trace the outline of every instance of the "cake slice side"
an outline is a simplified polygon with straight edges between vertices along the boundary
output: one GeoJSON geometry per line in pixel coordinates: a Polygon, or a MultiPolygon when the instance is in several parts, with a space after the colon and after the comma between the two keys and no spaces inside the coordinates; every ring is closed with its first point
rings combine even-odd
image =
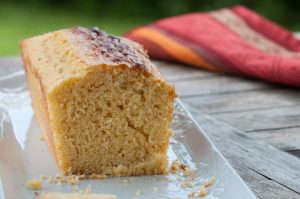
{"type": "Polygon", "coordinates": [[[54,145],[52,132],[48,111],[48,104],[46,100],[47,91],[46,91],[45,87],[43,87],[42,79],[39,73],[32,62],[32,60],[28,53],[32,52],[31,48],[28,48],[28,44],[29,45],[27,41],[22,41],[24,42],[21,42],[20,46],[22,53],[21,55],[23,60],[23,66],[24,68],[27,81],[27,85],[30,92],[32,102],[32,106],[35,114],[35,116],[39,123],[43,133],[48,143],[55,160],[56,161],[58,162],[56,149],[54,145]]]}
{"type": "Polygon", "coordinates": [[[82,70],[87,64],[80,60],[79,56],[72,52],[72,47],[68,41],[68,39],[64,34],[65,29],[58,31],[26,39],[20,42],[21,55],[23,60],[23,65],[32,101],[32,105],[37,119],[50,147],[50,149],[57,163],[60,164],[57,154],[58,153],[53,136],[53,127],[49,112],[48,94],[51,92],[52,88],[59,84],[72,74],[79,75],[83,74],[79,72],[75,73],[75,67],[82,70]]]}

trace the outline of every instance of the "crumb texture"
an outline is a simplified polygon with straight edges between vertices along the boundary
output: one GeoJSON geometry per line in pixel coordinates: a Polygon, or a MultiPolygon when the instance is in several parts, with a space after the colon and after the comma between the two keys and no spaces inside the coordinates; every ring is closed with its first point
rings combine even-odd
{"type": "Polygon", "coordinates": [[[57,157],[61,160],[61,165],[64,171],[70,169],[72,173],[81,173],[90,174],[95,173],[119,175],[128,175],[132,173],[139,175],[145,174],[164,173],[167,167],[166,154],[167,149],[171,132],[168,128],[170,122],[172,111],[172,101],[168,98],[169,93],[165,92],[167,88],[150,78],[140,75],[139,71],[133,71],[130,69],[123,69],[114,67],[88,74],[85,78],[72,80],[63,84],[57,91],[53,93],[49,99],[51,106],[52,116],[56,133],[54,139],[59,152],[57,157]]]}
{"type": "Polygon", "coordinates": [[[163,174],[167,173],[167,167],[168,163],[166,154],[172,130],[170,128],[175,94],[173,86],[165,81],[155,66],[151,64],[144,51],[139,45],[127,40],[106,34],[101,31],[93,29],[76,28],[59,31],[25,40],[21,45],[25,68],[36,114],[49,143],[63,173],[84,174],[96,174],[118,176],[130,175],[163,174]]]}

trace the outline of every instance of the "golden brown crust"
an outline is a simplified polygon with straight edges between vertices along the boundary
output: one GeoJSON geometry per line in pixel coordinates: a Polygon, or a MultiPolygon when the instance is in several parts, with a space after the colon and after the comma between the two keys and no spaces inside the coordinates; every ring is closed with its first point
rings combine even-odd
{"type": "Polygon", "coordinates": [[[138,44],[127,39],[108,34],[101,30],[97,28],[92,28],[74,27],[65,31],[68,36],[70,41],[78,47],[76,50],[78,54],[85,58],[86,63],[89,63],[93,65],[105,64],[108,65],[125,65],[130,68],[142,70],[144,73],[153,75],[161,79],[164,79],[159,71],[156,66],[151,63],[148,56],[146,52],[141,45],[138,44]]]}
{"type": "Polygon", "coordinates": [[[26,42],[20,42],[21,54],[23,61],[23,65],[25,72],[27,81],[31,96],[32,101],[32,105],[37,119],[42,129],[44,134],[46,135],[47,141],[49,143],[50,149],[53,155],[54,155],[54,159],[58,162],[56,153],[53,141],[52,132],[50,125],[48,110],[48,106],[46,102],[46,98],[45,89],[43,89],[42,82],[41,78],[38,72],[34,68],[29,58],[26,53],[26,42]]]}

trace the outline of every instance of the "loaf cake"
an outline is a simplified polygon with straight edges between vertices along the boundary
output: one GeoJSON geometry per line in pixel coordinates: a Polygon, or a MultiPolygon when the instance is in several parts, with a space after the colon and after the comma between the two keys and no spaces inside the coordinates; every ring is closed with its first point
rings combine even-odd
{"type": "Polygon", "coordinates": [[[174,99],[176,94],[173,86],[166,81],[157,68],[150,61],[147,54],[140,45],[129,40],[108,34],[96,28],[73,27],[73,28],[61,30],[23,40],[20,45],[25,70],[34,110],[40,125],[47,138],[51,150],[61,170],[65,174],[69,173],[76,174],[101,174],[118,176],[163,174],[167,173],[168,160],[166,155],[170,138],[172,132],[170,128],[172,117],[174,99]]]}

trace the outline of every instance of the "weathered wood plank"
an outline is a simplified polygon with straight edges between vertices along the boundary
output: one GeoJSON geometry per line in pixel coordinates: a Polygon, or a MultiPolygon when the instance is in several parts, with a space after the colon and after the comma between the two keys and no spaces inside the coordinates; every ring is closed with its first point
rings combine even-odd
{"type": "Polygon", "coordinates": [[[254,183],[258,181],[262,181],[269,180],[269,179],[255,171],[247,167],[237,160],[231,159],[230,158],[230,163],[232,166],[237,172],[240,176],[247,184],[252,183],[254,183]]]}
{"type": "Polygon", "coordinates": [[[300,105],[294,105],[296,106],[291,106],[276,108],[261,109],[259,110],[239,111],[235,112],[235,111],[223,113],[219,113],[211,114],[215,117],[236,127],[245,131],[267,130],[273,129],[293,127],[300,127],[300,105]]]}
{"type": "Polygon", "coordinates": [[[259,199],[299,199],[300,195],[274,181],[270,180],[265,180],[267,181],[261,181],[249,183],[247,183],[257,197],[259,199]]]}
{"type": "Polygon", "coordinates": [[[230,161],[231,164],[238,173],[243,179],[248,186],[250,187],[257,197],[259,199],[267,199],[265,198],[280,199],[284,198],[287,199],[294,199],[300,196],[295,192],[274,181],[267,178],[242,164],[239,161],[231,160],[230,161]]]}
{"type": "Polygon", "coordinates": [[[288,151],[289,153],[295,156],[300,158],[300,150],[298,149],[296,150],[292,150],[288,151]]]}
{"type": "Polygon", "coordinates": [[[285,128],[273,130],[253,131],[252,131],[248,133],[251,137],[255,137],[255,138],[264,140],[270,144],[271,144],[276,147],[286,151],[296,150],[300,150],[300,127],[295,127],[297,128],[285,128]]]}
{"type": "Polygon", "coordinates": [[[210,72],[206,70],[202,70],[197,68],[185,65],[178,64],[165,62],[161,61],[153,61],[154,64],[159,67],[160,71],[164,74],[167,80],[170,81],[174,82],[186,80],[192,78],[206,78],[214,76],[221,75],[219,74],[210,72]]]}
{"type": "Polygon", "coordinates": [[[196,96],[189,98],[182,98],[183,101],[187,103],[194,108],[196,108],[209,113],[217,113],[237,111],[254,110],[252,109],[270,108],[284,106],[288,106],[300,104],[300,91],[291,89],[290,90],[279,88],[262,88],[264,89],[252,90],[245,92],[229,93],[212,95],[204,96],[196,96]]]}
{"type": "MultiPolygon", "coordinates": [[[[270,114],[271,118],[266,123],[267,117],[263,122],[261,118],[266,117],[265,110],[267,109],[281,107],[290,109],[290,106],[299,104],[300,94],[298,90],[294,89],[284,89],[274,87],[276,88],[267,88],[244,92],[238,93],[231,93],[202,96],[187,98],[183,98],[183,101],[187,103],[192,109],[196,109],[210,113],[220,115],[218,114],[231,112],[229,117],[225,114],[226,121],[239,128],[244,129],[250,125],[257,128],[260,123],[268,126],[263,128],[272,128],[274,114],[270,114]],[[256,110],[260,111],[260,109],[265,109],[261,111],[262,117],[253,116],[254,122],[248,118],[252,116],[252,109],[256,115],[256,110]],[[231,114],[236,115],[242,114],[242,116],[237,116],[232,119],[231,114]],[[243,114],[247,114],[244,118],[243,114]],[[240,114],[235,112],[242,112],[240,114]]],[[[300,149],[300,133],[298,128],[285,128],[287,129],[271,130],[259,131],[251,133],[255,137],[262,139],[275,146],[284,150],[293,150],[300,149]]],[[[290,122],[286,122],[281,119],[279,119],[282,123],[277,122],[275,127],[280,128],[284,125],[300,125],[300,120],[293,121],[285,117],[287,114],[282,110],[283,118],[288,120],[290,122]]]]}
{"type": "Polygon", "coordinates": [[[299,197],[299,194],[274,181],[267,178],[242,164],[239,161],[231,160],[230,161],[231,164],[238,173],[243,179],[247,185],[251,188],[257,197],[259,199],[267,199],[265,198],[280,199],[284,198],[287,199],[294,199],[299,197]]]}
{"type": "Polygon", "coordinates": [[[201,114],[194,114],[197,120],[203,129],[213,141],[217,147],[229,161],[234,160],[239,162],[243,165],[247,165],[247,167],[258,173],[262,174],[266,177],[273,180],[294,191],[295,192],[300,193],[300,180],[299,182],[300,174],[300,159],[263,142],[263,141],[250,138],[246,133],[223,122],[217,120],[209,115],[203,113],[201,114]]]}
{"type": "Polygon", "coordinates": [[[175,86],[177,94],[181,97],[193,96],[198,95],[207,95],[223,93],[233,93],[259,89],[264,88],[271,87],[271,84],[269,84],[258,81],[247,79],[243,79],[238,77],[230,76],[216,76],[212,77],[199,79],[190,79],[186,81],[175,82],[175,86]]]}

